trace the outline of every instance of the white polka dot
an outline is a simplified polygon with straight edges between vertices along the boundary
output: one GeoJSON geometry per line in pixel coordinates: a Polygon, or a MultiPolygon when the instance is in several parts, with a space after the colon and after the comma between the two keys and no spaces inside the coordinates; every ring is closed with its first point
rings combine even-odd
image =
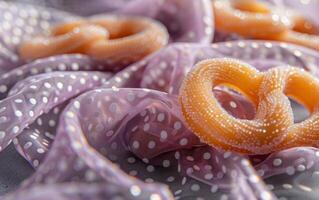
{"type": "Polygon", "coordinates": [[[42,124],[42,119],[40,118],[37,119],[37,124],[40,126],[42,126],[43,122],[42,124]]]}
{"type": "Polygon", "coordinates": [[[282,164],[282,160],[278,158],[277,158],[273,160],[273,164],[274,166],[278,166],[282,164]]]}
{"type": "Polygon", "coordinates": [[[81,78],[80,81],[80,83],[84,85],[86,82],[87,81],[83,78],[81,78]]]}
{"type": "Polygon", "coordinates": [[[209,152],[205,152],[203,155],[203,157],[205,160],[209,160],[211,158],[211,154],[209,152]]]}
{"type": "Polygon", "coordinates": [[[178,159],[176,160],[180,159],[180,152],[176,151],[175,154],[175,159],[178,159]]]}
{"type": "Polygon", "coordinates": [[[1,118],[0,116],[0,123],[6,122],[8,119],[6,116],[2,116],[1,118]]]}
{"type": "Polygon", "coordinates": [[[63,83],[59,82],[57,84],[57,88],[61,90],[62,88],[63,90],[63,83]]]}
{"type": "Polygon", "coordinates": [[[79,64],[77,63],[72,63],[71,68],[76,71],[77,70],[79,70],[79,64]]]}
{"type": "Polygon", "coordinates": [[[205,179],[209,180],[213,178],[213,174],[209,173],[207,174],[205,174],[204,177],[205,179]]]}
{"type": "Polygon", "coordinates": [[[144,131],[148,131],[150,128],[150,124],[148,123],[146,123],[143,128],[144,131]]]}
{"type": "Polygon", "coordinates": [[[133,148],[138,149],[140,145],[138,141],[134,141],[132,144],[133,148]]]}
{"type": "Polygon", "coordinates": [[[30,148],[32,146],[32,142],[28,142],[24,144],[23,148],[26,149],[30,148]]]}
{"type": "Polygon", "coordinates": [[[160,133],[160,138],[163,140],[167,139],[168,135],[166,131],[162,130],[160,133]]]}
{"type": "Polygon", "coordinates": [[[134,157],[130,157],[127,159],[128,163],[132,164],[136,162],[136,159],[134,157]]]}
{"type": "Polygon", "coordinates": [[[151,200],[162,200],[161,196],[158,194],[151,194],[150,199],[151,200]]]}
{"type": "Polygon", "coordinates": [[[283,184],[282,187],[286,189],[290,189],[294,187],[290,184],[283,184]]]}
{"type": "Polygon", "coordinates": [[[295,171],[294,167],[290,166],[289,165],[286,169],[286,173],[289,175],[293,175],[295,172],[295,171]]]}
{"type": "Polygon", "coordinates": [[[139,196],[141,194],[141,190],[138,186],[134,185],[130,188],[131,195],[132,194],[134,196],[139,196]]]}
{"type": "Polygon", "coordinates": [[[232,108],[237,108],[237,104],[233,101],[229,101],[231,102],[229,103],[232,108]]]}
{"type": "Polygon", "coordinates": [[[78,109],[80,108],[80,102],[79,101],[75,101],[74,103],[74,107],[78,109]]]}
{"type": "Polygon", "coordinates": [[[174,123],[174,129],[179,130],[180,129],[182,125],[181,122],[178,121],[174,123]]]}
{"type": "Polygon", "coordinates": [[[49,89],[50,88],[52,87],[50,83],[46,82],[45,81],[44,86],[49,89]]]}
{"type": "Polygon", "coordinates": [[[151,165],[148,165],[150,166],[146,166],[148,167],[146,168],[148,172],[152,172],[156,169],[151,165]]]}
{"type": "Polygon", "coordinates": [[[273,190],[274,188],[275,187],[271,184],[268,184],[267,187],[269,190],[273,190]]]}
{"type": "Polygon", "coordinates": [[[18,126],[14,126],[12,130],[14,132],[12,133],[16,133],[15,134],[19,132],[19,130],[20,130],[18,126]]]}
{"type": "Polygon", "coordinates": [[[30,98],[29,101],[32,105],[36,105],[37,102],[35,98],[30,98]]]}
{"type": "Polygon", "coordinates": [[[47,97],[43,97],[42,99],[43,103],[48,103],[48,98],[47,97]]]}
{"type": "Polygon", "coordinates": [[[188,141],[186,138],[182,138],[179,143],[181,144],[179,145],[183,145],[181,146],[187,145],[188,141]]]}
{"type": "Polygon", "coordinates": [[[45,150],[41,148],[39,148],[38,147],[37,152],[41,154],[45,152],[45,150]]]}
{"type": "Polygon", "coordinates": [[[5,137],[6,133],[4,131],[0,131],[0,139],[3,139],[5,137]]]}
{"type": "Polygon", "coordinates": [[[33,166],[36,167],[39,165],[39,161],[38,160],[34,160],[33,162],[33,166]]]}
{"type": "Polygon", "coordinates": [[[162,122],[165,118],[165,114],[163,113],[159,113],[157,116],[157,120],[160,122],[162,122]]]}
{"type": "Polygon", "coordinates": [[[168,182],[172,182],[176,179],[172,176],[169,176],[166,180],[168,182]]]}
{"type": "Polygon", "coordinates": [[[15,99],[14,102],[19,104],[20,103],[24,102],[20,99],[15,99]]]}
{"type": "Polygon", "coordinates": [[[7,90],[8,89],[6,85],[0,85],[0,93],[5,93],[7,90]]]}
{"type": "Polygon", "coordinates": [[[228,200],[228,196],[225,194],[223,194],[220,199],[221,200],[228,200]]]}
{"type": "Polygon", "coordinates": [[[29,112],[29,116],[32,117],[34,116],[34,111],[30,110],[29,112]]]}
{"type": "Polygon", "coordinates": [[[22,117],[23,115],[21,111],[20,110],[16,110],[15,113],[16,116],[18,117],[22,117]]]}
{"type": "Polygon", "coordinates": [[[307,192],[311,192],[312,190],[313,189],[305,185],[299,184],[299,186],[298,184],[299,188],[307,192]]]}
{"type": "Polygon", "coordinates": [[[139,173],[135,170],[133,170],[129,172],[129,175],[134,176],[135,176],[139,173]]]}
{"type": "Polygon", "coordinates": [[[305,166],[301,164],[302,165],[298,165],[297,168],[298,171],[303,171],[307,168],[305,166]]]}
{"type": "Polygon", "coordinates": [[[218,186],[217,185],[213,185],[210,190],[212,193],[216,193],[218,189],[218,186]]]}
{"type": "Polygon", "coordinates": [[[53,120],[49,120],[49,125],[50,127],[54,127],[56,124],[57,123],[53,120]]]}
{"type": "Polygon", "coordinates": [[[155,148],[156,144],[155,141],[150,141],[148,144],[148,148],[151,149],[155,148]]]}
{"type": "Polygon", "coordinates": [[[170,166],[170,161],[168,160],[164,160],[162,164],[163,164],[163,167],[167,167],[166,168],[170,166]]]}
{"type": "Polygon", "coordinates": [[[200,186],[198,184],[194,184],[191,186],[191,190],[194,191],[199,191],[200,190],[200,186]]]}

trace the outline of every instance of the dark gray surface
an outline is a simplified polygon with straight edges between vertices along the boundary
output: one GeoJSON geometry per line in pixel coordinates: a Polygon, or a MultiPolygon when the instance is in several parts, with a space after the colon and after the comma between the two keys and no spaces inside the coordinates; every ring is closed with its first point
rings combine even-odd
{"type": "Polygon", "coordinates": [[[32,174],[34,170],[33,169],[25,159],[18,154],[13,145],[12,143],[9,147],[7,147],[4,151],[0,152],[0,195],[1,195],[15,188],[25,179],[32,174]]]}

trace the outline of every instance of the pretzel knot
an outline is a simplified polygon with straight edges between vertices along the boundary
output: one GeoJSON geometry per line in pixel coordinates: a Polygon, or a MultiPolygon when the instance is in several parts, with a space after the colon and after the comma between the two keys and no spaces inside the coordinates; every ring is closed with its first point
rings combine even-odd
{"type": "Polygon", "coordinates": [[[168,34],[164,26],[153,20],[145,18],[139,17],[109,16],[105,16],[98,18],[93,18],[89,19],[63,23],[53,28],[48,36],[44,36],[26,41],[20,46],[20,54],[23,59],[35,59],[59,54],[72,53],[81,53],[86,54],[96,59],[107,60],[113,62],[122,62],[129,63],[137,61],[167,44],[168,40],[168,34]]]}
{"type": "Polygon", "coordinates": [[[279,8],[266,3],[255,0],[213,0],[213,10],[214,10],[216,26],[218,30],[229,33],[236,33],[243,36],[258,39],[264,39],[288,42],[319,50],[319,30],[314,24],[305,17],[293,10],[279,8]]]}
{"type": "Polygon", "coordinates": [[[271,69],[265,72],[260,72],[246,63],[231,59],[213,59],[200,62],[195,66],[194,70],[190,72],[184,81],[180,90],[180,101],[183,114],[187,123],[193,132],[199,136],[203,141],[215,147],[225,150],[229,150],[247,154],[264,154],[283,149],[299,146],[310,146],[315,144],[319,138],[319,84],[318,80],[308,73],[301,69],[292,67],[288,68],[279,67],[271,69]],[[240,92],[250,100],[254,105],[256,109],[256,114],[253,120],[238,119],[227,113],[220,105],[212,93],[212,88],[221,85],[228,86],[233,89],[240,92]],[[288,97],[292,98],[304,105],[312,114],[309,118],[299,123],[294,123],[292,108],[288,97]]]}

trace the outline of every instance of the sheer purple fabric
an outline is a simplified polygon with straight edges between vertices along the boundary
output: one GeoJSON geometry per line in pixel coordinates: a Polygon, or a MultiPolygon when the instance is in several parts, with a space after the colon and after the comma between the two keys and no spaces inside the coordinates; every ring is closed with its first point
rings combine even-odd
{"type": "MultiPolygon", "coordinates": [[[[0,2],[0,147],[2,151],[12,140],[18,152],[35,168],[34,174],[23,182],[17,190],[5,195],[2,199],[61,199],[66,200],[89,199],[146,199],[151,200],[186,199],[317,199],[319,188],[317,184],[319,176],[319,150],[315,147],[300,147],[262,156],[254,156],[248,157],[231,152],[224,152],[201,142],[188,128],[183,118],[178,101],[178,90],[185,76],[198,61],[208,58],[230,57],[242,60],[261,70],[277,66],[298,66],[318,77],[319,53],[313,50],[294,45],[264,41],[241,40],[209,44],[214,31],[209,1],[188,0],[188,5],[182,0],[151,1],[147,0],[123,1],[113,4],[108,1],[97,1],[87,5],[87,9],[78,11],[76,1],[68,1],[66,10],[85,15],[110,11],[126,14],[142,15],[160,20],[170,31],[172,44],[138,62],[131,64],[122,70],[109,70],[118,67],[99,63],[84,55],[77,54],[56,56],[27,62],[20,60],[16,50],[21,41],[33,34],[43,34],[52,25],[78,16],[51,9],[0,2]],[[173,23],[178,27],[174,32],[173,23]],[[181,40],[185,43],[174,43],[181,40]]],[[[224,109],[235,117],[249,119],[254,117],[254,107],[244,97],[225,88],[217,88],[212,91],[224,109]]],[[[63,5],[55,1],[49,1],[50,5],[61,9],[63,5]]]]}

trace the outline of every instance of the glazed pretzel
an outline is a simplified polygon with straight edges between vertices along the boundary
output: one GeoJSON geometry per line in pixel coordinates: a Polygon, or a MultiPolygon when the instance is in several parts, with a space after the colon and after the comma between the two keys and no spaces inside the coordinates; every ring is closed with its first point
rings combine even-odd
{"type": "Polygon", "coordinates": [[[189,73],[180,90],[180,101],[184,117],[187,123],[190,127],[202,140],[215,147],[247,154],[264,154],[279,150],[296,146],[309,146],[314,145],[319,137],[319,115],[318,111],[319,101],[319,81],[306,72],[298,68],[274,68],[264,72],[260,72],[247,64],[233,59],[213,59],[200,62],[195,66],[194,70],[189,73]],[[212,88],[220,85],[226,85],[244,94],[254,105],[256,109],[256,114],[253,120],[238,119],[228,114],[220,105],[212,93],[212,88]],[[293,124],[293,115],[289,100],[287,96],[291,97],[304,105],[313,114],[310,118],[300,123],[293,124]]]}
{"type": "Polygon", "coordinates": [[[236,33],[243,36],[258,39],[264,39],[282,41],[302,45],[311,48],[319,50],[319,32],[317,28],[314,24],[303,16],[292,10],[278,8],[255,0],[216,0],[212,2],[215,15],[215,20],[217,29],[224,32],[232,33],[236,33]]]}
{"type": "Polygon", "coordinates": [[[139,17],[107,16],[102,17],[72,22],[67,22],[54,27],[48,37],[41,37],[24,42],[20,47],[20,54],[23,59],[33,59],[66,53],[84,53],[96,59],[102,60],[107,59],[114,62],[134,62],[157,50],[167,44],[168,40],[168,34],[164,26],[153,20],[139,17]]]}
{"type": "Polygon", "coordinates": [[[282,13],[282,9],[278,9],[275,7],[270,7],[264,3],[258,2],[254,0],[216,0],[212,2],[214,11],[216,27],[220,30],[224,32],[232,33],[236,33],[240,35],[248,37],[261,38],[273,36],[286,30],[292,26],[292,21],[284,15],[282,13]]]}

